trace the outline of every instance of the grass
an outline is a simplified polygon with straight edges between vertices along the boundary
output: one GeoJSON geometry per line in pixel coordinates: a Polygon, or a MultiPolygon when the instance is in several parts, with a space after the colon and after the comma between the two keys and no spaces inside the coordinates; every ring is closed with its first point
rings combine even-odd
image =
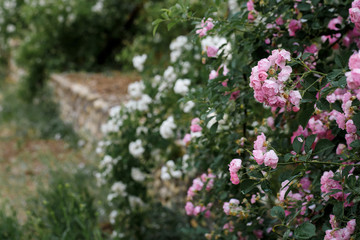
{"type": "Polygon", "coordinates": [[[97,211],[97,205],[104,195],[95,186],[93,172],[96,167],[96,157],[87,151],[79,148],[78,144],[80,139],[69,125],[63,123],[59,116],[59,110],[57,104],[52,99],[52,94],[49,89],[45,89],[38,93],[33,101],[27,101],[22,98],[19,84],[8,81],[5,77],[4,68],[0,66],[0,187],[0,239],[102,239],[102,234],[98,225],[99,217],[97,211]]]}

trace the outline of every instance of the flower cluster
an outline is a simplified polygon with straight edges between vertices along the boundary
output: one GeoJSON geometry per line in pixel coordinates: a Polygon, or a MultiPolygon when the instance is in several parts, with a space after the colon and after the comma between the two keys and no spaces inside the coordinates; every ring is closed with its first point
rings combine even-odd
{"type": "Polygon", "coordinates": [[[351,239],[351,235],[354,233],[356,225],[356,220],[354,219],[348,221],[345,228],[339,228],[339,224],[336,220],[336,219],[334,215],[330,215],[330,219],[329,221],[331,225],[332,229],[326,230],[324,240],[349,240],[351,239]]]}
{"type": "Polygon", "coordinates": [[[285,63],[291,60],[290,53],[285,50],[273,50],[271,55],[267,58],[263,59],[258,62],[258,65],[252,68],[252,72],[250,78],[250,85],[254,90],[254,96],[256,99],[258,101],[272,107],[278,107],[282,108],[286,106],[288,110],[299,111],[301,96],[300,92],[296,90],[285,89],[285,82],[289,79],[292,72],[292,68],[285,63]],[[291,104],[293,105],[291,108],[291,104]]]}
{"type": "Polygon", "coordinates": [[[261,135],[257,136],[257,140],[254,142],[254,146],[253,155],[256,162],[260,165],[265,164],[263,165],[268,166],[274,169],[277,167],[278,159],[278,157],[274,150],[267,151],[267,147],[266,136],[262,133],[261,135]]]}
{"type": "Polygon", "coordinates": [[[213,20],[212,18],[208,18],[205,22],[204,19],[202,19],[201,24],[201,28],[197,30],[196,29],[196,34],[199,34],[200,37],[203,37],[208,34],[206,33],[211,30],[212,28],[213,30],[214,25],[213,20]]]}
{"type": "Polygon", "coordinates": [[[360,1],[358,0],[354,0],[356,1],[352,2],[352,6],[349,10],[349,13],[351,21],[352,22],[354,23],[357,29],[360,29],[360,1]]]}
{"type": "Polygon", "coordinates": [[[198,177],[193,180],[192,186],[190,186],[187,192],[187,200],[188,200],[185,206],[185,210],[187,215],[191,216],[192,215],[196,216],[203,212],[205,212],[205,217],[210,217],[210,210],[208,210],[212,207],[213,203],[209,203],[205,206],[201,203],[197,205],[196,204],[194,205],[195,196],[199,193],[204,189],[208,192],[212,189],[214,185],[214,181],[216,177],[214,174],[209,171],[208,174],[204,173],[199,177],[198,177]]]}
{"type": "Polygon", "coordinates": [[[238,199],[230,199],[230,201],[228,202],[224,202],[223,206],[223,210],[226,215],[238,216],[239,214],[242,210],[241,206],[239,206],[240,202],[238,199]]]}
{"type": "Polygon", "coordinates": [[[241,159],[233,159],[230,163],[229,165],[230,179],[232,183],[236,185],[240,183],[240,181],[238,175],[239,174],[237,174],[241,167],[242,161],[241,159]]]}

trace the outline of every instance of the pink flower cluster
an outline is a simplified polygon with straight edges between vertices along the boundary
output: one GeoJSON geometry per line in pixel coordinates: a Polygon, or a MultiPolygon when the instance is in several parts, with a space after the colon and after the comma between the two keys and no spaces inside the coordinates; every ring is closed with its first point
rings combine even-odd
{"type": "Polygon", "coordinates": [[[351,235],[354,233],[356,225],[356,221],[357,220],[353,219],[347,222],[347,224],[345,228],[339,228],[339,224],[336,220],[334,215],[330,215],[330,219],[329,221],[331,225],[332,229],[328,230],[326,230],[324,240],[349,240],[351,239],[351,235]]]}
{"type": "Polygon", "coordinates": [[[299,181],[300,187],[298,193],[294,193],[291,191],[289,191],[285,199],[285,196],[290,186],[289,187],[289,182],[290,181],[286,180],[281,184],[282,188],[281,187],[280,193],[278,197],[279,201],[287,204],[285,211],[286,216],[290,214],[290,210],[293,209],[297,209],[294,211],[298,211],[297,204],[300,203],[300,209],[301,207],[300,215],[304,215],[305,214],[307,209],[314,210],[314,209],[316,205],[310,203],[313,198],[314,200],[314,198],[313,194],[310,194],[311,181],[308,177],[304,177],[299,181]]]}
{"type": "MultiPolygon", "coordinates": [[[[341,33],[335,33],[337,34],[327,35],[321,36],[321,40],[324,42],[326,42],[328,40],[330,45],[334,43],[341,37],[341,33]]],[[[343,18],[340,16],[338,16],[338,17],[331,20],[330,21],[328,25],[328,27],[330,30],[334,30],[336,31],[341,30],[335,25],[342,24],[343,18]]],[[[338,49],[339,47],[338,43],[333,46],[334,49],[338,49]]]]}
{"type": "Polygon", "coordinates": [[[240,183],[240,180],[237,174],[241,167],[242,161],[241,159],[233,159],[230,163],[229,165],[230,179],[232,183],[236,185],[240,183]]]}
{"type": "Polygon", "coordinates": [[[347,84],[350,90],[351,89],[358,89],[360,86],[360,52],[356,52],[350,57],[349,62],[349,67],[351,71],[346,73],[347,80],[347,84]]]}
{"type": "Polygon", "coordinates": [[[356,28],[360,29],[360,0],[354,0],[356,1],[352,2],[352,8],[349,9],[349,13],[351,21],[352,22],[355,24],[356,28]]]}
{"type": "Polygon", "coordinates": [[[196,34],[199,34],[200,37],[206,36],[208,31],[209,31],[214,28],[213,20],[212,18],[208,18],[205,22],[204,19],[202,19],[201,24],[201,28],[197,30],[196,29],[196,34]]]}
{"type": "Polygon", "coordinates": [[[289,36],[295,36],[295,33],[299,30],[301,29],[302,25],[300,20],[298,20],[292,19],[289,24],[288,29],[289,32],[289,36]]]}
{"type": "Polygon", "coordinates": [[[183,143],[186,145],[188,145],[192,138],[201,136],[202,127],[199,125],[200,121],[200,119],[199,118],[195,118],[191,120],[190,133],[185,134],[184,138],[183,139],[183,143]]]}
{"type": "Polygon", "coordinates": [[[214,184],[214,180],[216,177],[214,174],[209,171],[208,174],[204,173],[199,177],[198,177],[193,180],[193,183],[190,187],[187,192],[187,200],[188,200],[185,206],[185,210],[187,215],[192,216],[190,215],[196,216],[203,212],[205,212],[205,217],[210,217],[210,210],[208,210],[212,207],[212,203],[207,204],[205,207],[203,203],[195,204],[194,203],[194,199],[197,194],[205,188],[206,191],[210,191],[213,188],[214,184]]]}
{"type": "Polygon", "coordinates": [[[230,199],[230,201],[228,202],[224,202],[223,206],[223,210],[226,215],[238,216],[241,210],[242,210],[240,206],[239,207],[240,201],[237,199],[230,199]]]}
{"type": "Polygon", "coordinates": [[[323,112],[317,109],[316,110],[317,114],[316,114],[310,118],[308,123],[305,129],[301,126],[298,127],[298,128],[293,134],[291,138],[291,143],[293,143],[294,139],[299,136],[302,135],[306,138],[312,134],[316,134],[317,135],[315,140],[312,146],[311,146],[313,150],[320,139],[327,139],[332,140],[336,137],[332,134],[332,132],[328,124],[329,120],[333,120],[336,118],[329,113],[325,111],[323,112]]]}
{"type": "Polygon", "coordinates": [[[292,72],[292,68],[285,63],[291,60],[290,53],[285,50],[273,50],[271,55],[267,58],[260,60],[256,66],[252,68],[252,72],[250,78],[250,85],[254,90],[254,96],[256,100],[269,106],[274,107],[283,107],[287,106],[287,110],[299,111],[300,102],[302,97],[299,91],[295,90],[286,91],[284,83],[289,79],[292,72]]]}
{"type": "MultiPolygon", "coordinates": [[[[320,180],[321,186],[321,192],[323,193],[323,197],[326,201],[331,197],[339,201],[345,201],[347,197],[348,197],[350,193],[344,194],[342,190],[343,189],[339,181],[337,181],[333,179],[334,175],[334,172],[330,171],[325,171],[322,176],[320,180]],[[330,195],[327,194],[330,193],[334,190],[340,190],[340,191],[330,195]]],[[[351,204],[349,203],[345,203],[345,206],[351,206],[351,204]]]]}
{"type": "Polygon", "coordinates": [[[249,21],[253,21],[255,18],[254,14],[258,14],[257,13],[254,7],[254,3],[253,0],[249,0],[247,3],[247,10],[249,11],[248,15],[248,19],[249,21]]]}
{"type": "Polygon", "coordinates": [[[277,167],[278,160],[278,156],[277,155],[273,150],[267,151],[267,148],[266,137],[262,132],[262,134],[258,136],[256,141],[254,142],[254,146],[253,155],[255,160],[259,165],[264,164],[274,169],[277,167]]]}
{"type": "Polygon", "coordinates": [[[211,214],[210,210],[209,209],[211,208],[212,204],[208,204],[207,206],[200,205],[194,206],[194,204],[192,202],[188,201],[185,206],[185,210],[187,215],[190,216],[198,216],[200,213],[205,212],[205,217],[209,218],[211,214]]]}

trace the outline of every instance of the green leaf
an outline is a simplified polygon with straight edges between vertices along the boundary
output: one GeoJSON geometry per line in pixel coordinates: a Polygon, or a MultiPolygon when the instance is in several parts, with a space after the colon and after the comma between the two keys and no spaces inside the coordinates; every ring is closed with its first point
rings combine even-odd
{"type": "Polygon", "coordinates": [[[287,240],[289,238],[291,231],[289,228],[283,235],[283,240],[287,240]]]}
{"type": "Polygon", "coordinates": [[[155,34],[158,28],[160,23],[164,21],[163,19],[156,19],[152,24],[154,27],[153,32],[153,36],[155,36],[155,34]]]}
{"type": "Polygon", "coordinates": [[[300,153],[303,145],[303,138],[302,136],[298,136],[298,137],[295,137],[292,145],[294,150],[296,153],[300,153]],[[300,140],[299,142],[299,137],[302,140],[302,143],[300,140]]]}
{"type": "Polygon", "coordinates": [[[355,148],[359,148],[360,146],[360,140],[357,140],[353,141],[350,145],[350,147],[355,148]]]}
{"type": "Polygon", "coordinates": [[[268,193],[272,192],[271,188],[270,187],[270,182],[268,180],[264,180],[263,182],[262,180],[261,187],[262,188],[264,192],[268,193]]]}
{"type": "Polygon", "coordinates": [[[358,113],[354,115],[353,115],[352,119],[358,130],[359,128],[360,130],[360,112],[358,113]]]}
{"type": "Polygon", "coordinates": [[[336,218],[337,219],[341,219],[343,217],[344,211],[344,203],[342,202],[337,202],[339,203],[335,203],[333,208],[333,212],[336,218]]]}
{"type": "Polygon", "coordinates": [[[290,153],[286,153],[288,154],[285,154],[284,159],[285,162],[288,162],[294,155],[290,153]]]}
{"type": "Polygon", "coordinates": [[[167,26],[168,31],[170,31],[176,24],[176,22],[170,22],[167,26]]]}
{"type": "Polygon", "coordinates": [[[299,3],[297,8],[301,11],[308,11],[312,8],[311,7],[309,4],[303,3],[299,3]]]}
{"type": "Polygon", "coordinates": [[[306,138],[305,146],[304,149],[305,147],[305,152],[308,153],[311,149],[311,147],[314,142],[316,138],[316,134],[315,136],[314,134],[309,136],[306,138]]]}
{"type": "Polygon", "coordinates": [[[304,103],[306,104],[301,104],[300,108],[301,110],[300,109],[298,120],[299,118],[299,124],[305,128],[308,122],[314,111],[314,104],[308,103],[304,103]]]}
{"type": "Polygon", "coordinates": [[[298,239],[303,240],[308,239],[316,235],[315,230],[316,232],[316,228],[315,225],[314,225],[309,222],[306,222],[304,223],[295,229],[294,234],[295,239],[298,239]]]}
{"type": "Polygon", "coordinates": [[[270,214],[272,214],[270,215],[281,220],[282,221],[286,220],[285,219],[285,212],[283,208],[279,206],[274,206],[271,210],[270,214]]]}
{"type": "Polygon", "coordinates": [[[250,179],[246,179],[240,183],[240,189],[243,194],[247,194],[248,193],[254,188],[257,186],[259,181],[254,180],[250,179]]]}
{"type": "Polygon", "coordinates": [[[326,99],[322,98],[316,102],[316,105],[318,109],[328,111],[330,110],[330,104],[326,99]]]}
{"type": "Polygon", "coordinates": [[[321,139],[316,145],[314,152],[314,154],[319,154],[331,149],[335,146],[330,140],[326,139],[321,139]]]}

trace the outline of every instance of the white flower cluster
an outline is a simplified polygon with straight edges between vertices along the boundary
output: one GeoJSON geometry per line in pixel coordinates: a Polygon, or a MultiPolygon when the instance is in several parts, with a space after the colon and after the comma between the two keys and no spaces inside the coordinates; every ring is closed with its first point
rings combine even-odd
{"type": "Polygon", "coordinates": [[[109,114],[110,118],[109,118],[108,122],[107,122],[101,126],[101,131],[105,134],[113,132],[118,132],[120,127],[123,125],[123,121],[126,119],[127,115],[121,115],[121,106],[114,106],[109,110],[109,114]]]}
{"type": "Polygon", "coordinates": [[[173,177],[174,178],[181,178],[182,174],[183,173],[179,170],[176,170],[176,168],[175,164],[173,160],[168,160],[170,161],[167,161],[166,165],[162,166],[161,171],[161,179],[165,181],[165,180],[169,180],[173,177]]]}
{"type": "Polygon", "coordinates": [[[99,141],[96,148],[96,153],[99,155],[101,155],[104,151],[105,148],[111,144],[111,141],[99,141]]]}
{"type": "Polygon", "coordinates": [[[138,55],[134,56],[132,60],[133,64],[134,67],[140,72],[142,72],[144,69],[144,64],[147,58],[147,55],[145,54],[141,55],[138,55]]]}
{"type": "Polygon", "coordinates": [[[108,155],[105,155],[103,159],[100,163],[99,165],[99,169],[103,171],[100,173],[95,173],[95,176],[97,181],[97,185],[100,186],[106,183],[106,176],[108,176],[111,172],[113,170],[113,166],[117,164],[121,158],[122,157],[115,158],[115,159],[108,155]]]}
{"type": "Polygon", "coordinates": [[[130,142],[129,146],[129,150],[130,154],[134,156],[136,158],[137,158],[141,157],[145,150],[142,145],[142,141],[143,140],[139,139],[134,142],[130,142]]]}
{"type": "Polygon", "coordinates": [[[143,81],[140,81],[129,84],[128,89],[128,93],[131,99],[125,104],[126,109],[130,112],[137,111],[135,110],[142,111],[148,111],[149,109],[149,104],[153,102],[150,96],[146,94],[143,94],[143,91],[145,88],[143,81]]]}
{"type": "Polygon", "coordinates": [[[170,55],[171,62],[175,62],[179,59],[182,54],[184,50],[190,50],[192,49],[192,45],[189,43],[188,42],[188,38],[185,36],[179,36],[171,42],[170,47],[171,52],[170,55]]]}
{"type": "Polygon", "coordinates": [[[111,202],[113,199],[119,197],[117,196],[127,197],[126,186],[123,182],[119,181],[117,182],[115,182],[111,187],[111,191],[112,191],[107,197],[108,202],[111,202]]]}
{"type": "Polygon", "coordinates": [[[181,106],[183,110],[185,113],[189,113],[195,105],[195,104],[194,102],[190,100],[190,101],[187,102],[181,106]]]}
{"type": "Polygon", "coordinates": [[[132,168],[131,171],[131,177],[132,177],[134,181],[141,182],[143,182],[144,181],[146,177],[144,173],[138,168],[132,168]]]}
{"type": "MultiPolygon", "coordinates": [[[[215,47],[219,49],[222,49],[225,55],[229,59],[233,58],[232,57],[231,52],[231,43],[228,43],[226,39],[222,37],[216,36],[208,36],[204,38],[201,41],[202,50],[205,52],[207,51],[207,47],[215,47]]],[[[221,50],[219,50],[218,54],[222,53],[221,52],[221,50]]]]}
{"type": "Polygon", "coordinates": [[[103,9],[104,0],[99,0],[99,2],[98,0],[94,6],[93,6],[91,10],[93,11],[91,12],[100,13],[103,9]]]}
{"type": "Polygon", "coordinates": [[[174,88],[174,92],[181,95],[185,96],[189,91],[189,87],[191,84],[191,80],[189,79],[178,79],[175,84],[174,88]]]}
{"type": "Polygon", "coordinates": [[[174,121],[174,120],[173,116],[170,116],[161,124],[160,129],[160,135],[165,139],[170,139],[170,138],[174,137],[175,134],[174,131],[176,128],[177,127],[174,121]]]}
{"type": "Polygon", "coordinates": [[[216,123],[218,123],[218,126],[217,131],[225,130],[228,129],[228,126],[226,126],[226,123],[228,119],[228,114],[224,114],[223,118],[221,120],[217,120],[217,114],[214,112],[208,113],[207,118],[211,119],[208,121],[207,128],[209,129],[216,123]]]}

